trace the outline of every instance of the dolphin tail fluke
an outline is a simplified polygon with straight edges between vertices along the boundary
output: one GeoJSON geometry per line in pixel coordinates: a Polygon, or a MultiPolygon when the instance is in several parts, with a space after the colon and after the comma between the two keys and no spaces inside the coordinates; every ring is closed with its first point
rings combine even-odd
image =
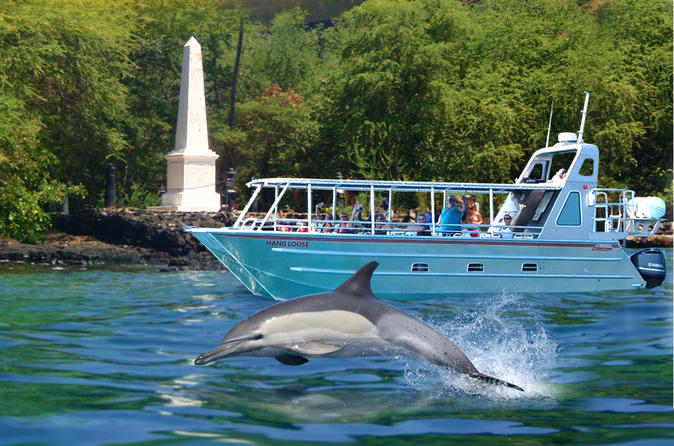
{"type": "Polygon", "coordinates": [[[480,373],[478,374],[471,374],[470,376],[485,382],[496,385],[499,385],[515,389],[520,391],[524,391],[524,389],[516,385],[503,380],[480,373]]]}

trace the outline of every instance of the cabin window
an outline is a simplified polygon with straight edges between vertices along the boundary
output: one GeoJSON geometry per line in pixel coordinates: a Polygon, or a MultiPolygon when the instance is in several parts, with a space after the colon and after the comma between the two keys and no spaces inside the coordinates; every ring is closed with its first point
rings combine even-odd
{"type": "Polygon", "coordinates": [[[414,272],[428,272],[429,270],[429,265],[426,263],[413,263],[411,267],[411,271],[414,272]]]}
{"type": "Polygon", "coordinates": [[[484,265],[480,263],[471,263],[467,265],[467,271],[470,272],[483,272],[484,270],[484,265]]]}
{"type": "Polygon", "coordinates": [[[532,166],[530,171],[527,176],[526,182],[533,183],[541,182],[545,180],[544,176],[545,174],[544,170],[544,166],[542,162],[537,162],[532,166]]]}
{"type": "Polygon", "coordinates": [[[558,226],[581,226],[580,192],[575,191],[571,191],[567,197],[565,204],[560,212],[556,222],[558,226]]]}
{"type": "Polygon", "coordinates": [[[553,155],[548,175],[548,179],[552,178],[560,169],[564,169],[568,172],[571,165],[576,155],[575,151],[571,152],[557,153],[553,155]]]}
{"type": "Polygon", "coordinates": [[[591,158],[586,158],[581,166],[579,170],[579,175],[584,176],[593,176],[594,174],[594,160],[591,158]]]}
{"type": "Polygon", "coordinates": [[[525,272],[536,272],[538,271],[538,267],[536,263],[523,263],[522,266],[522,271],[525,272]]]}

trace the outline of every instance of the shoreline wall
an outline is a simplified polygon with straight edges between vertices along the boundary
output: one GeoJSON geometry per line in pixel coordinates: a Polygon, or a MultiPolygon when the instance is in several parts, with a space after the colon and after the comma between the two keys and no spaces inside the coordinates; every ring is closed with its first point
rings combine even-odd
{"type": "Polygon", "coordinates": [[[52,219],[53,227],[69,234],[91,236],[101,241],[116,245],[127,245],[140,247],[163,252],[171,256],[180,257],[207,251],[197,239],[182,229],[181,223],[192,226],[217,227],[233,225],[234,219],[230,213],[220,212],[183,212],[157,211],[123,208],[121,209],[90,209],[69,215],[59,214],[53,214],[52,219]]]}
{"type": "Polygon", "coordinates": [[[0,239],[0,264],[82,265],[142,265],[160,268],[205,270],[224,269],[218,260],[194,237],[182,229],[181,223],[196,226],[220,227],[232,224],[234,220],[230,213],[187,213],[141,210],[124,208],[120,209],[90,209],[71,214],[52,214],[53,229],[47,232],[45,240],[34,244],[26,244],[10,239],[0,239]]]}

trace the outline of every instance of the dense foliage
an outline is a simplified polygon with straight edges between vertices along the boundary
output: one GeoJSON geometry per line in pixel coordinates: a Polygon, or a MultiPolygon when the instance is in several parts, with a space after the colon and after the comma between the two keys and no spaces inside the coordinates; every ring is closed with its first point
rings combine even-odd
{"type": "Polygon", "coordinates": [[[551,100],[556,102],[552,133],[578,130],[584,89],[592,93],[584,140],[597,144],[602,154],[599,177],[604,186],[622,186],[672,199],[672,0],[477,0],[369,0],[334,19],[334,26],[311,25],[311,11],[290,8],[267,22],[257,22],[248,10],[229,9],[230,0],[161,0],[3,0],[0,9],[0,234],[35,241],[50,221],[45,210],[69,189],[89,205],[96,205],[103,195],[105,166],[110,162],[117,168],[120,203],[143,206],[155,203],[165,180],[164,154],[173,149],[183,44],[194,34],[203,50],[211,148],[219,154],[220,173],[233,165],[240,186],[253,176],[334,176],[339,173],[378,179],[406,178],[422,180],[440,177],[452,181],[511,181],[533,150],[544,146],[551,100]],[[246,19],[233,129],[229,125],[229,108],[240,19],[246,19]]]}

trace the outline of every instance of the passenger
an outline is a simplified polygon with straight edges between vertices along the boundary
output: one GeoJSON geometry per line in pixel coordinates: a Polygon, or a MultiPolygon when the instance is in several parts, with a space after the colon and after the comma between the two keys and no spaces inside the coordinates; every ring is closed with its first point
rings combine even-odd
{"type": "Polygon", "coordinates": [[[281,232],[291,232],[292,230],[291,226],[285,221],[282,220],[285,218],[285,213],[282,209],[278,209],[277,212],[277,230],[281,232]]]}
{"type": "Polygon", "coordinates": [[[386,234],[389,229],[392,229],[392,226],[388,224],[385,216],[383,213],[379,213],[375,215],[375,234],[386,234]]]}
{"type": "Polygon", "coordinates": [[[506,213],[503,217],[503,226],[497,228],[495,232],[496,232],[500,233],[502,238],[512,238],[513,236],[512,230],[510,226],[511,226],[512,222],[512,217],[510,214],[506,213]]]}
{"type": "Polygon", "coordinates": [[[479,213],[479,202],[476,201],[475,195],[463,195],[462,197],[464,205],[464,209],[461,218],[463,222],[463,220],[469,211],[475,211],[479,213]]]}
{"type": "Polygon", "coordinates": [[[566,179],[566,175],[567,173],[566,169],[562,168],[549,180],[545,183],[547,184],[560,185],[564,183],[566,179]]]}
{"type": "MultiPolygon", "coordinates": [[[[323,225],[323,221],[322,223],[323,217],[321,211],[322,206],[323,208],[324,202],[321,202],[315,205],[315,219],[312,223],[311,231],[314,232],[324,232],[322,231],[323,225]]],[[[327,219],[327,214],[325,218],[327,219]]]]}
{"type": "Polygon", "coordinates": [[[427,213],[420,213],[417,218],[417,222],[420,224],[412,227],[412,231],[413,230],[417,231],[417,235],[426,236],[431,235],[430,225],[428,220],[427,213]]]}
{"type": "Polygon", "coordinates": [[[312,223],[312,231],[314,230],[318,232],[326,233],[330,233],[334,231],[334,225],[331,219],[331,215],[328,213],[322,214],[321,210],[324,205],[324,202],[321,202],[316,205],[315,210],[316,223],[312,223]]]}
{"type": "Polygon", "coordinates": [[[470,223],[475,224],[481,224],[483,223],[483,219],[479,211],[473,210],[472,210],[468,212],[467,217],[470,223]]]}
{"type": "Polygon", "coordinates": [[[401,225],[402,229],[406,230],[411,230],[411,228],[410,223],[414,221],[409,215],[406,215],[401,218],[401,225]]]}
{"type": "Polygon", "coordinates": [[[457,203],[456,197],[453,195],[449,195],[447,199],[447,205],[443,209],[438,222],[441,226],[440,228],[443,233],[457,232],[461,231],[461,221],[464,208],[462,204],[457,203]]]}
{"type": "Polygon", "coordinates": [[[309,232],[305,221],[298,221],[297,225],[298,227],[297,232],[305,232],[303,233],[309,232]]]}
{"type": "Polygon", "coordinates": [[[463,224],[467,225],[466,230],[470,232],[471,237],[479,237],[481,231],[477,225],[482,224],[482,217],[479,212],[472,210],[467,213],[463,220],[463,224]]]}
{"type": "Polygon", "coordinates": [[[363,211],[363,204],[359,202],[356,202],[352,211],[351,221],[352,221],[351,227],[353,228],[354,232],[362,233],[362,227],[358,222],[369,222],[370,218],[365,219],[362,215],[363,211]]]}
{"type": "Polygon", "coordinates": [[[333,224],[329,219],[330,215],[326,214],[320,230],[324,233],[329,233],[333,232],[334,228],[333,224]]]}
{"type": "Polygon", "coordinates": [[[349,221],[349,216],[345,213],[340,213],[339,216],[340,223],[334,231],[335,233],[350,234],[356,233],[353,228],[353,223],[349,221]]]}
{"type": "Polygon", "coordinates": [[[511,232],[511,230],[510,226],[512,222],[512,218],[510,214],[505,214],[503,218],[503,223],[504,227],[502,228],[501,228],[500,232],[511,232]]]}
{"type": "Polygon", "coordinates": [[[367,221],[370,219],[364,220],[362,216],[363,208],[363,207],[362,203],[358,202],[357,201],[354,205],[352,212],[351,220],[354,221],[367,221]]]}
{"type": "MultiPolygon", "coordinates": [[[[390,219],[389,210],[389,206],[388,201],[385,197],[381,202],[380,209],[380,213],[384,215],[385,219],[388,220],[390,219]]],[[[376,220],[376,215],[375,218],[376,220]]]]}
{"type": "Polygon", "coordinates": [[[425,213],[426,219],[427,224],[428,224],[429,231],[432,235],[432,231],[433,219],[430,213],[425,213]]]}

